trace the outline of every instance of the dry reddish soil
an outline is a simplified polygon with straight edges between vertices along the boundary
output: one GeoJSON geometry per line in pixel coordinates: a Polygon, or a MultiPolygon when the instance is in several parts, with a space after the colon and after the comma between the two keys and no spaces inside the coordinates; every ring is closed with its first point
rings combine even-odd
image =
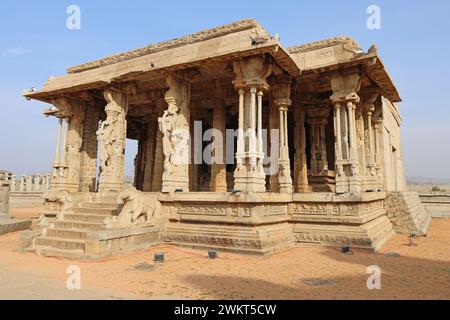
{"type": "MultiPolygon", "coordinates": [[[[353,255],[344,255],[336,248],[308,245],[300,245],[267,257],[245,256],[219,252],[219,258],[215,260],[207,260],[207,252],[162,245],[157,246],[145,251],[95,262],[85,261],[73,261],[42,257],[32,254],[13,251],[19,246],[19,233],[0,236],[0,262],[10,269],[28,273],[40,277],[60,280],[65,284],[67,266],[76,264],[80,266],[82,286],[90,288],[103,288],[134,295],[142,299],[157,298],[218,299],[450,299],[450,218],[433,219],[428,237],[417,238],[417,246],[409,247],[407,236],[396,235],[377,253],[355,249],[353,255]],[[368,276],[367,267],[375,264],[381,268],[381,290],[369,290],[366,284],[368,276]],[[308,278],[323,278],[333,281],[335,285],[321,286],[312,286],[304,284],[302,280],[308,278]],[[153,263],[153,255],[158,252],[165,252],[166,262],[162,264],[153,263]],[[389,257],[384,255],[389,252],[399,253],[400,257],[389,257]],[[136,265],[146,263],[143,270],[135,269],[136,265]]],[[[20,213],[13,209],[13,215],[19,218],[27,214],[22,208],[20,213]]]]}

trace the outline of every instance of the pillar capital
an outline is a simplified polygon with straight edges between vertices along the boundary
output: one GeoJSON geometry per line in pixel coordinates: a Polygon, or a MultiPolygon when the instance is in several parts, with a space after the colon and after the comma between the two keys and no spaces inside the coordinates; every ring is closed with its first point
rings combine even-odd
{"type": "Polygon", "coordinates": [[[349,102],[356,104],[360,103],[360,98],[357,93],[360,89],[361,85],[361,77],[357,74],[352,74],[348,75],[341,75],[331,78],[330,82],[333,94],[330,98],[333,103],[340,103],[345,104],[349,102]]]}
{"type": "Polygon", "coordinates": [[[267,78],[272,74],[272,65],[270,61],[263,55],[255,56],[248,57],[238,61],[233,62],[233,69],[235,73],[236,77],[233,83],[236,89],[245,89],[249,90],[253,87],[260,91],[264,91],[268,90],[269,86],[267,82],[267,78]]]}

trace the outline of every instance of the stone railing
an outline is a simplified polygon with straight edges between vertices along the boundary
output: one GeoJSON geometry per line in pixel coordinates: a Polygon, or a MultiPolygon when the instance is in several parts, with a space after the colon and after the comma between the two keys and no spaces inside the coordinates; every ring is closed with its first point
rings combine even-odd
{"type": "Polygon", "coordinates": [[[9,182],[7,178],[9,173],[5,171],[0,171],[0,220],[3,220],[9,217],[9,182]]]}
{"type": "Polygon", "coordinates": [[[30,207],[38,207],[43,205],[44,199],[44,192],[50,191],[51,173],[39,173],[31,175],[22,175],[19,177],[13,173],[5,171],[0,171],[0,180],[7,182],[9,186],[9,195],[10,203],[9,201],[10,208],[30,207]]]}
{"type": "Polygon", "coordinates": [[[30,175],[21,175],[19,179],[14,173],[3,171],[3,180],[9,181],[10,188],[10,192],[42,192],[50,190],[51,173],[41,173],[30,175]]]}
{"type": "Polygon", "coordinates": [[[424,206],[427,212],[433,217],[450,217],[450,194],[438,193],[429,193],[427,194],[420,194],[420,199],[424,206]]]}

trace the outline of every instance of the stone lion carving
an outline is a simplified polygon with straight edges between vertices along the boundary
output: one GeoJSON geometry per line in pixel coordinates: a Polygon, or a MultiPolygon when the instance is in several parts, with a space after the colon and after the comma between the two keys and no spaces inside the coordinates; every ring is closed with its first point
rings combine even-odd
{"type": "Polygon", "coordinates": [[[61,220],[64,215],[71,212],[71,211],[73,207],[73,196],[66,190],[54,190],[47,193],[46,193],[44,197],[46,202],[55,202],[59,204],[60,208],[60,210],[57,216],[57,220],[61,220]]]}
{"type": "Polygon", "coordinates": [[[128,186],[119,194],[119,198],[125,203],[121,211],[117,217],[109,217],[104,219],[103,223],[106,229],[117,228],[125,228],[129,227],[133,225],[143,224],[147,224],[151,222],[154,215],[156,211],[156,204],[152,209],[145,205],[142,192],[133,187],[128,186]]]}

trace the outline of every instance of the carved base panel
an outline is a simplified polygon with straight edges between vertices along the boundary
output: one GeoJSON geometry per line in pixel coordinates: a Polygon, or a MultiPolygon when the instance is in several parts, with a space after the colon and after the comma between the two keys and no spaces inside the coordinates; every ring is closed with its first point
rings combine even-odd
{"type": "Polygon", "coordinates": [[[232,226],[224,225],[209,225],[185,223],[170,223],[161,234],[161,241],[177,245],[206,249],[216,249],[247,254],[268,254],[280,249],[293,245],[292,226],[287,223],[282,223],[273,225],[253,226],[248,227],[236,225],[232,226]]]}
{"type": "Polygon", "coordinates": [[[357,194],[361,193],[361,178],[357,176],[358,177],[336,177],[336,193],[340,194],[347,193],[352,193],[357,194]]]}
{"type": "Polygon", "coordinates": [[[392,226],[389,220],[386,216],[381,216],[363,225],[336,225],[314,224],[305,224],[299,223],[294,225],[294,236],[296,242],[305,243],[313,243],[325,245],[340,246],[346,244],[354,247],[378,250],[394,233],[392,226]]]}
{"type": "Polygon", "coordinates": [[[78,192],[79,190],[79,185],[78,183],[60,182],[56,182],[52,184],[52,189],[61,190],[66,190],[70,192],[78,192]]]}
{"type": "Polygon", "coordinates": [[[115,181],[112,179],[106,179],[106,177],[102,178],[101,176],[99,183],[99,187],[98,188],[99,192],[107,192],[116,191],[118,192],[122,190],[124,185],[124,183],[115,181]]]}
{"type": "Polygon", "coordinates": [[[335,178],[331,176],[315,176],[309,175],[308,178],[308,182],[310,186],[311,191],[314,192],[335,192],[336,188],[336,185],[335,178]]]}
{"type": "Polygon", "coordinates": [[[364,177],[362,185],[363,185],[363,191],[375,191],[379,190],[380,185],[378,180],[377,180],[375,176],[367,176],[365,177],[364,177]]]}
{"type": "Polygon", "coordinates": [[[244,192],[266,192],[266,181],[264,173],[262,173],[255,171],[249,171],[243,170],[241,171],[235,171],[234,176],[234,190],[238,190],[244,192]]]}
{"type": "Polygon", "coordinates": [[[189,177],[163,176],[162,187],[162,192],[165,193],[172,193],[178,191],[184,192],[188,192],[189,190],[189,177]]]}

